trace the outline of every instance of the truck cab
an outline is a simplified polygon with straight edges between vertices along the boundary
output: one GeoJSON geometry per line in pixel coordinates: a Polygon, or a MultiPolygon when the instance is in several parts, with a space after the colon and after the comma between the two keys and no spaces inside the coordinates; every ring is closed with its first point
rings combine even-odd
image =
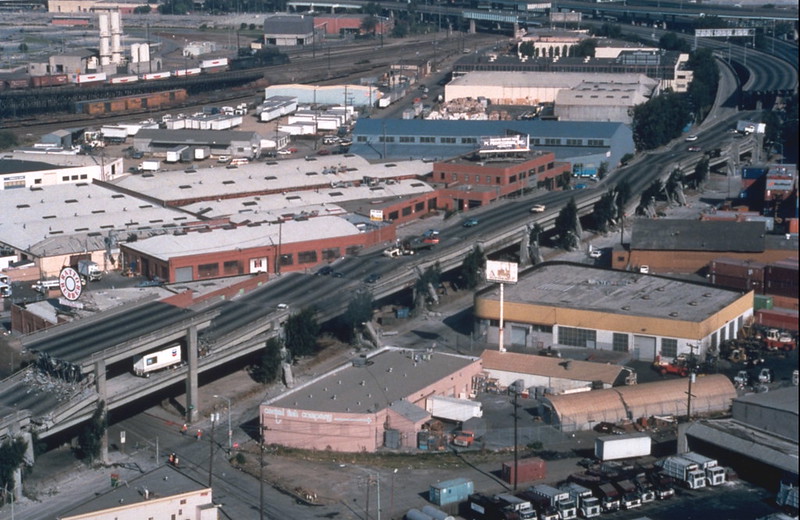
{"type": "Polygon", "coordinates": [[[452,444],[456,446],[463,447],[470,447],[475,440],[475,436],[474,432],[470,431],[461,431],[456,433],[453,439],[452,444]]]}

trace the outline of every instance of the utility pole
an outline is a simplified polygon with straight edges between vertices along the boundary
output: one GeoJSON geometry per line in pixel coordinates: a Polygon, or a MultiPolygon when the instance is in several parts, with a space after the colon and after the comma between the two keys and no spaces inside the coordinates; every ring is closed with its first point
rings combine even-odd
{"type": "Polygon", "coordinates": [[[259,506],[260,520],[264,520],[264,471],[264,431],[263,427],[259,431],[259,480],[259,506]]]}
{"type": "Polygon", "coordinates": [[[216,411],[211,414],[211,432],[209,454],[209,464],[208,483],[208,487],[212,487],[213,463],[214,432],[216,423],[219,415],[216,411]]]}
{"type": "Polygon", "coordinates": [[[513,402],[514,410],[514,476],[513,483],[514,491],[518,490],[517,489],[518,479],[518,399],[519,389],[515,385],[514,398],[514,404],[513,402]]]}
{"type": "Polygon", "coordinates": [[[692,385],[696,375],[695,370],[695,365],[694,352],[698,347],[698,345],[687,345],[690,351],[690,371],[688,375],[687,407],[687,422],[691,422],[691,403],[693,395],[692,394],[692,385]]]}

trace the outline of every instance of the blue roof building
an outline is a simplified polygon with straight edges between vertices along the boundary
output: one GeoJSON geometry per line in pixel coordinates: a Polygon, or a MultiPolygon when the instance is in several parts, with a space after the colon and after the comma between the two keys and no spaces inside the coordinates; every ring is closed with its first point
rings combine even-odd
{"type": "Polygon", "coordinates": [[[530,137],[530,148],[554,153],[557,161],[570,162],[573,166],[573,173],[580,175],[584,169],[595,171],[601,162],[607,162],[612,169],[619,163],[622,156],[635,151],[631,129],[622,123],[614,122],[566,122],[542,120],[486,121],[456,120],[384,119],[361,118],[357,121],[353,131],[353,141],[350,152],[369,159],[395,160],[412,158],[417,159],[443,160],[468,153],[478,149],[481,137],[523,133],[530,137]]]}

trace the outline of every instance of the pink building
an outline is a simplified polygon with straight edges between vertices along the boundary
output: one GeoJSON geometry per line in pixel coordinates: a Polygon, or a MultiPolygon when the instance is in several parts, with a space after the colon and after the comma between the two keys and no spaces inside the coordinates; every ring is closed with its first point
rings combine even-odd
{"type": "Polygon", "coordinates": [[[407,448],[416,446],[416,434],[431,416],[426,410],[427,399],[433,395],[468,398],[472,390],[473,377],[483,371],[480,358],[433,352],[388,348],[366,358],[357,358],[351,363],[279,397],[261,404],[260,419],[265,443],[299,448],[348,452],[373,452],[384,445],[384,437],[390,435],[399,439],[399,448],[407,448]]]}

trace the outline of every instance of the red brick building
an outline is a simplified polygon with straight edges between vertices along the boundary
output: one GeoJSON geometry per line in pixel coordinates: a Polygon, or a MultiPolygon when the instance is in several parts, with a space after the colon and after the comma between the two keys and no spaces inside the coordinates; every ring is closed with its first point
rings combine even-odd
{"type": "MultiPolygon", "coordinates": [[[[315,28],[324,28],[324,33],[328,35],[336,35],[340,36],[351,35],[361,35],[366,34],[362,27],[363,21],[370,15],[354,14],[340,15],[333,14],[329,15],[315,16],[314,21],[315,28]]],[[[375,16],[375,35],[388,34],[391,30],[394,24],[391,19],[375,16]]]]}
{"type": "Polygon", "coordinates": [[[522,155],[489,158],[473,154],[434,164],[431,182],[437,189],[439,209],[464,210],[480,207],[509,194],[528,189],[538,188],[552,190],[559,185],[558,178],[563,176],[565,183],[569,178],[571,167],[569,163],[556,162],[554,153],[533,151],[522,155]]]}

